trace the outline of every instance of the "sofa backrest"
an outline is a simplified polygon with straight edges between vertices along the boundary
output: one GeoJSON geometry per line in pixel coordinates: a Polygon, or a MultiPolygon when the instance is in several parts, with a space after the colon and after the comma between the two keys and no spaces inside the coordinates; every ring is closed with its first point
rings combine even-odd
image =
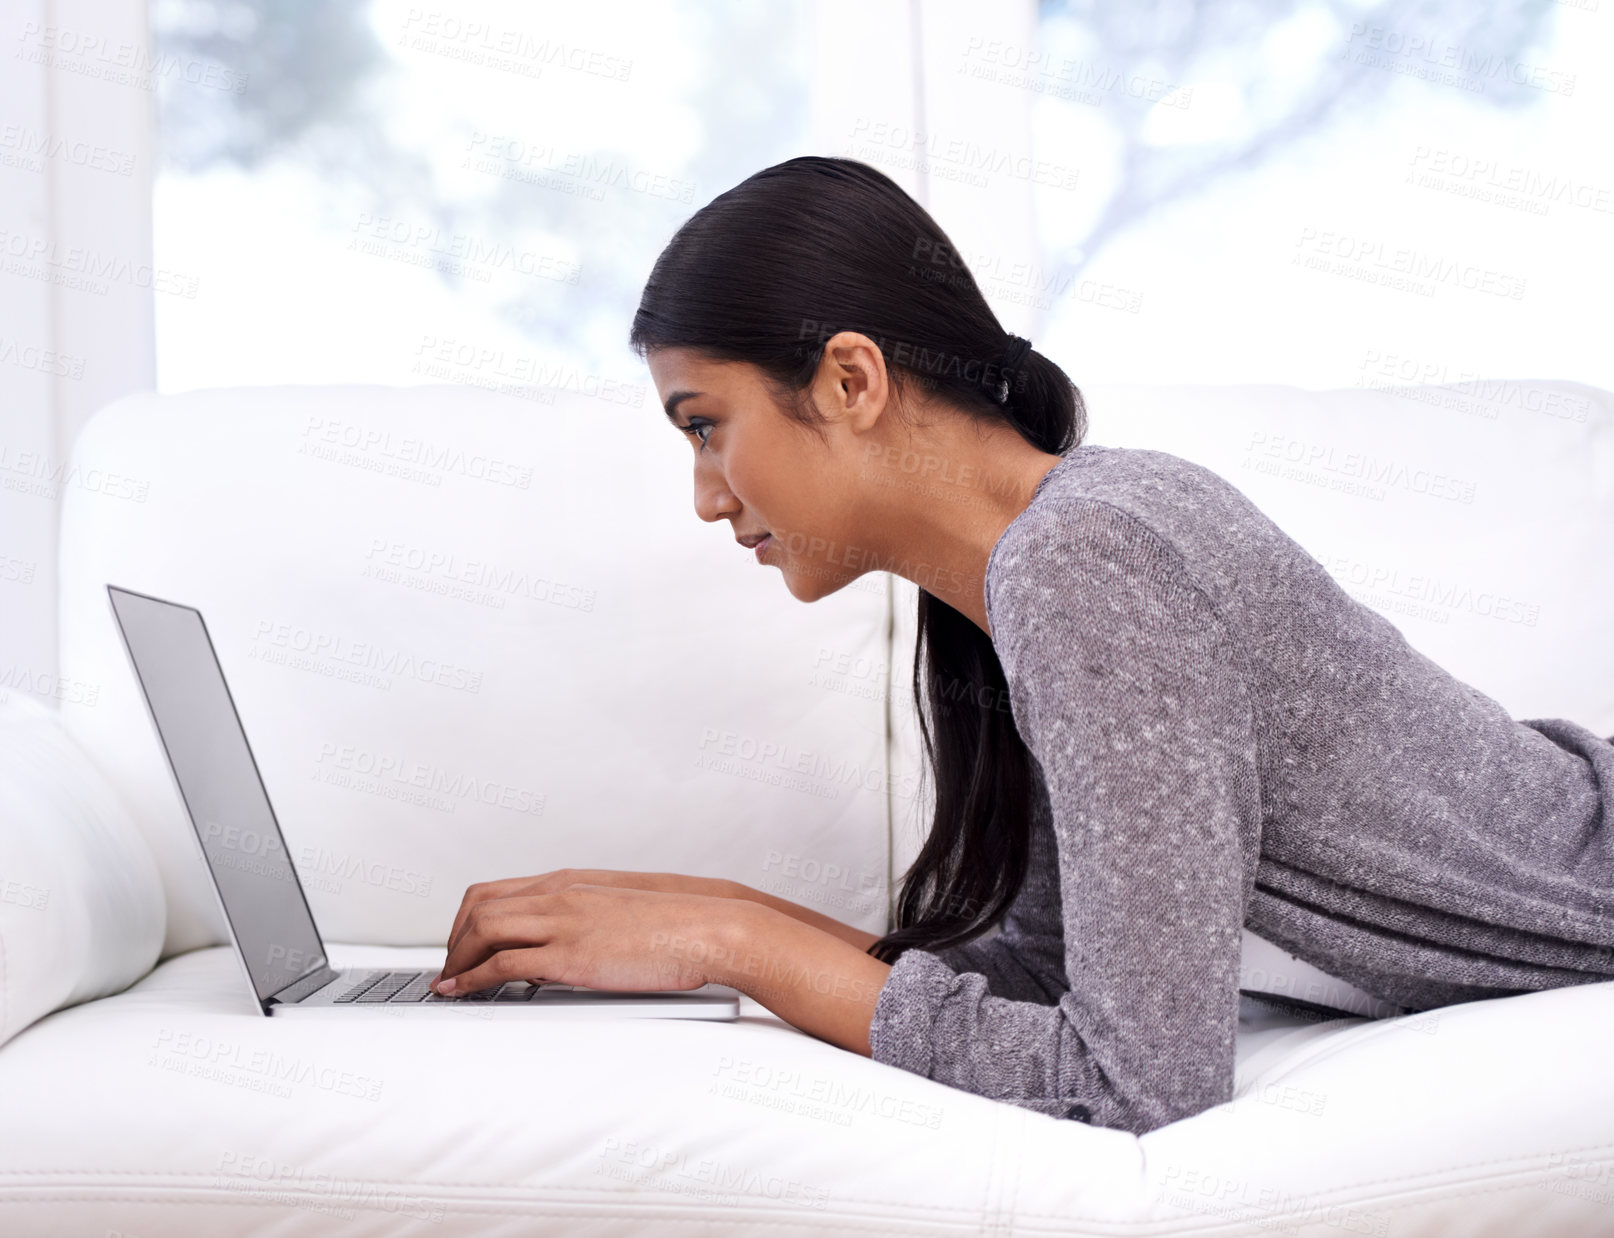
{"type": "Polygon", "coordinates": [[[887,657],[888,579],[872,575],[809,609],[735,541],[727,521],[707,525],[694,514],[690,446],[669,428],[653,396],[630,402],[572,391],[541,402],[454,384],[408,388],[352,386],[223,389],[125,398],[97,413],[76,444],[73,467],[117,473],[132,484],[70,490],[62,528],[61,643],[64,723],[122,793],[156,856],[169,902],[165,955],[227,940],[194,839],[111,618],[107,582],[200,608],[317,923],[327,941],[442,945],[468,883],[572,867],[666,870],[732,878],[882,932],[887,909],[889,814],[883,686],[873,672],[887,657]]]}

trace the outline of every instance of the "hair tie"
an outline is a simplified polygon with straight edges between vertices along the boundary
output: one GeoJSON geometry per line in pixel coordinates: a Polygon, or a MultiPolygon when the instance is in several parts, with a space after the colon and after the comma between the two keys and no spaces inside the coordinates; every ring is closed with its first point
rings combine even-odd
{"type": "Polygon", "coordinates": [[[1011,370],[1017,368],[1031,348],[1031,341],[1012,333],[1009,337],[1009,342],[1001,363],[1001,368],[1011,370]]]}
{"type": "Polygon", "coordinates": [[[1024,358],[1031,349],[1031,342],[1027,339],[1011,333],[1008,338],[1009,342],[999,363],[999,377],[997,383],[996,402],[1005,407],[1009,406],[1011,393],[1025,388],[1025,375],[1019,368],[1024,358]]]}

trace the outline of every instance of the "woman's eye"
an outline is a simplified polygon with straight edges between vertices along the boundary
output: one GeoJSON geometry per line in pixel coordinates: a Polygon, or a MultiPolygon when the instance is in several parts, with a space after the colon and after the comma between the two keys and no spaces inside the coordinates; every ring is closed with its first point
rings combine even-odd
{"type": "Polygon", "coordinates": [[[704,431],[709,432],[713,427],[711,423],[704,422],[698,423],[692,422],[683,428],[686,435],[698,438],[701,444],[701,449],[704,450],[707,440],[700,432],[704,431]]]}

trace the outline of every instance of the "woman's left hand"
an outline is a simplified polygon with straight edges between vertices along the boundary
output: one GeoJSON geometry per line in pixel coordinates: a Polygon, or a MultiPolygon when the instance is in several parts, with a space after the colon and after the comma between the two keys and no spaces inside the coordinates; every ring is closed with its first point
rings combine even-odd
{"type": "Polygon", "coordinates": [[[551,893],[486,899],[473,906],[448,948],[444,968],[431,987],[454,996],[479,991],[509,980],[542,979],[592,988],[624,991],[689,990],[709,982],[706,959],[714,962],[732,947],[728,931],[734,916],[735,900],[711,896],[660,892],[606,885],[574,884],[551,893]]]}

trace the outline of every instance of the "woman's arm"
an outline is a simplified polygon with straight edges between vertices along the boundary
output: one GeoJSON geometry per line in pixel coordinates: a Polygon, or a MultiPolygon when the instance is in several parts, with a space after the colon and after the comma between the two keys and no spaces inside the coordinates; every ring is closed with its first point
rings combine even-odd
{"type": "MultiPolygon", "coordinates": [[[[1031,844],[1025,880],[1005,913],[998,935],[934,951],[950,968],[985,975],[992,995],[1051,1005],[1070,987],[1065,978],[1058,859],[1045,788],[1039,776],[1035,784],[1031,826],[1031,844]]],[[[881,936],[845,924],[819,912],[734,881],[723,881],[705,892],[753,901],[866,950],[881,936]]]]}
{"type": "Polygon", "coordinates": [[[994,936],[931,951],[953,971],[983,974],[993,996],[1052,1005],[1071,987],[1066,979],[1059,863],[1048,798],[1039,771],[1031,810],[1030,845],[1025,879],[1003,917],[1000,931],[994,936]]]}
{"type": "MultiPolygon", "coordinates": [[[[736,988],[800,1030],[864,1056],[872,1056],[869,1035],[874,1007],[892,966],[870,957],[857,942],[816,926],[760,901],[736,897],[711,904],[716,910],[696,932],[658,934],[652,938],[652,952],[661,951],[677,965],[697,968],[708,982],[736,988]]],[[[874,936],[849,930],[872,941],[874,936]]]]}
{"type": "Polygon", "coordinates": [[[909,950],[894,965],[874,1010],[870,1031],[871,1057],[952,1086],[1047,1113],[1141,1134],[1223,1102],[1232,1097],[1241,933],[1259,853],[1261,817],[1253,707],[1239,652],[1217,609],[1170,546],[1134,518],[1094,499],[1053,512],[1005,549],[993,605],[994,636],[1013,695],[1016,724],[1046,778],[1059,861],[1067,990],[1053,1006],[993,996],[983,976],[955,970],[930,951],[909,950]]]}
{"type": "Polygon", "coordinates": [[[875,935],[842,923],[813,910],[766,893],[734,880],[655,871],[568,868],[535,875],[475,883],[467,888],[447,938],[451,951],[466,929],[468,919],[480,904],[490,901],[558,892],[578,883],[662,893],[681,894],[757,903],[864,950],[879,938],[875,935]]]}
{"type": "Polygon", "coordinates": [[[722,891],[727,897],[755,902],[786,917],[831,935],[864,951],[879,939],[879,935],[855,928],[814,910],[767,893],[736,881],[724,881],[722,891]]]}

